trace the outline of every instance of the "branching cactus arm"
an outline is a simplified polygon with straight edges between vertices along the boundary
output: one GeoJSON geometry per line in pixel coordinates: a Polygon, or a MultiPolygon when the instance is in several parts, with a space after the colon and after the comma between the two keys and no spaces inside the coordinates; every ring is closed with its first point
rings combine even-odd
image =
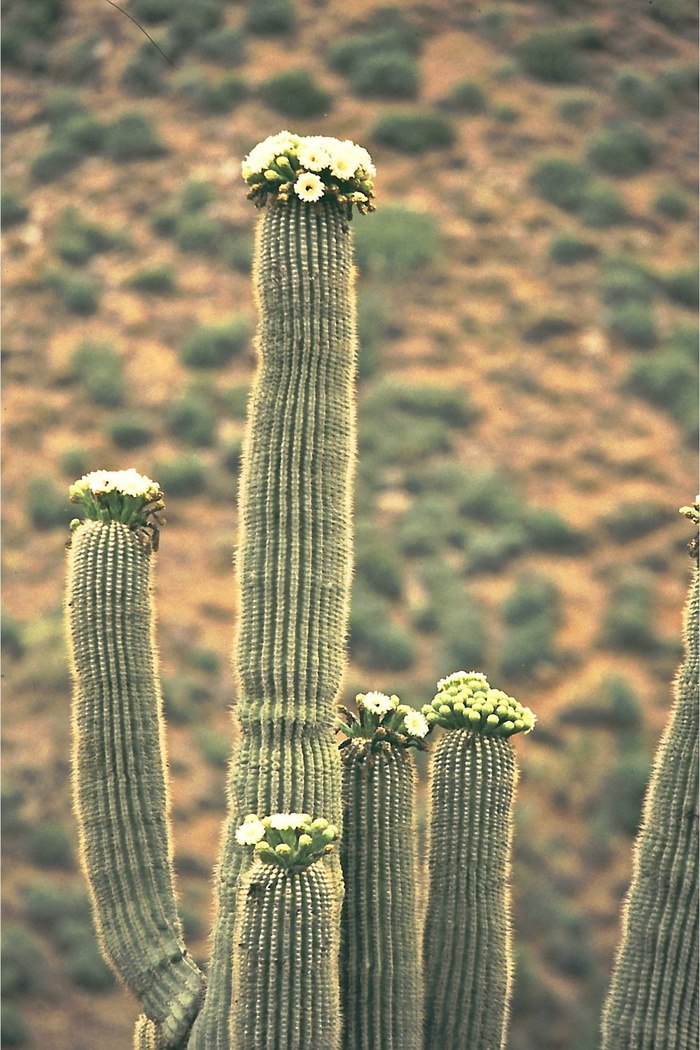
{"type": "Polygon", "coordinates": [[[203,977],[185,949],[176,907],[171,851],[161,705],[153,637],[152,580],[153,508],[162,505],[158,486],[132,471],[93,472],[71,488],[71,499],[82,504],[89,517],[74,528],[69,557],[67,609],[74,681],[73,718],[73,785],[83,867],[90,887],[95,923],[103,952],[123,982],[135,994],[148,1018],[157,1026],[161,1047],[180,1045],[198,1009],[203,992],[203,977]]]}
{"type": "MultiPolygon", "coordinates": [[[[699,719],[698,676],[698,537],[689,545],[694,562],[684,624],[685,659],[676,678],[672,713],[656,754],[643,811],[642,825],[636,842],[632,880],[623,916],[623,933],[603,1014],[603,1050],[696,1050],[700,1037],[698,1017],[698,853],[698,723],[699,719]]],[[[698,504],[693,508],[682,508],[698,527],[698,504]]]]}
{"type": "Polygon", "coordinates": [[[509,876],[512,832],[512,811],[516,782],[515,756],[510,736],[533,728],[535,720],[532,712],[501,691],[492,688],[482,674],[458,672],[438,682],[438,692],[432,704],[422,709],[430,725],[445,728],[432,761],[428,902],[424,939],[426,994],[425,1050],[466,1047],[470,1050],[500,1050],[505,1044],[512,980],[512,961],[509,876]]]}

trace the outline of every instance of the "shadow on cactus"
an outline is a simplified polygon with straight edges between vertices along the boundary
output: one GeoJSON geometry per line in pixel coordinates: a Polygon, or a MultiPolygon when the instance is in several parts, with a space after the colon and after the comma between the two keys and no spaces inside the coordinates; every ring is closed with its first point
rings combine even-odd
{"type": "MultiPolygon", "coordinates": [[[[352,217],[372,209],[374,167],[366,151],[353,143],[283,132],[254,147],[241,168],[254,202],[260,206],[253,275],[259,312],[257,373],[249,402],[239,495],[239,544],[236,555],[237,621],[234,651],[238,726],[227,791],[228,808],[214,882],[216,907],[206,979],[187,951],[176,901],[161,690],[157,665],[152,573],[164,501],[158,484],[134,471],[92,471],[70,489],[86,518],[72,522],[66,603],[73,672],[73,788],[83,867],[102,953],[141,1006],[133,1041],[136,1050],[498,1050],[505,1044],[512,977],[509,877],[516,768],[513,738],[534,728],[534,714],[476,672],[459,671],[439,681],[436,696],[419,712],[376,690],[357,695],[357,714],[337,706],[345,671],[353,545],[352,494],[355,464],[357,350],[352,217]],[[433,735],[428,849],[422,858],[417,847],[415,750],[425,750],[433,735]]],[[[678,680],[677,708],[652,783],[622,946],[605,1021],[606,1050],[688,1050],[697,1027],[697,999],[690,994],[698,957],[690,912],[697,907],[696,823],[689,793],[697,763],[697,726],[685,704],[697,680],[697,643],[689,640],[687,665],[678,680]],[[663,887],[649,882],[648,873],[663,872],[663,887]]]]}

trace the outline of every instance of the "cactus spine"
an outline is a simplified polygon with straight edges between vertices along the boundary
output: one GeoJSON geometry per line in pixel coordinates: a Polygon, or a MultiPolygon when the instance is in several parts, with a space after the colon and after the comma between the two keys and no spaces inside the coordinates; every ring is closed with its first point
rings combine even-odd
{"type": "MultiPolygon", "coordinates": [[[[603,1050],[695,1050],[700,1038],[698,1018],[698,742],[698,639],[699,619],[697,539],[690,547],[695,560],[684,622],[685,658],[675,682],[673,710],[656,754],[635,849],[632,880],[623,915],[623,933],[602,1018],[603,1050]]],[[[697,504],[690,516],[697,523],[697,504]]]]}
{"type": "MultiPolygon", "coordinates": [[[[73,789],[80,837],[82,862],[91,892],[95,922],[105,956],[130,990],[134,993],[165,1046],[176,1046],[188,1031],[203,992],[203,978],[184,947],[175,901],[164,755],[161,705],[152,635],[151,551],[128,523],[110,519],[107,511],[104,520],[87,520],[75,529],[70,550],[67,599],[74,680],[73,721],[73,789]]],[[[73,487],[73,497],[79,502],[92,485],[105,485],[104,501],[120,498],[111,482],[94,477],[89,483],[73,487]]],[[[152,500],[158,489],[145,486],[141,506],[152,500]]],[[[140,502],[137,496],[126,494],[123,502],[140,502]]]]}
{"type": "Polygon", "coordinates": [[[344,1020],[343,1041],[344,1050],[422,1050],[422,982],[420,952],[421,917],[417,899],[418,873],[415,846],[415,768],[407,749],[411,746],[421,747],[429,726],[423,716],[398,703],[398,698],[377,692],[357,696],[359,718],[344,710],[346,722],[339,725],[349,736],[341,746],[343,761],[343,835],[341,857],[345,887],[341,929],[341,990],[344,1020]]]}
{"type": "Polygon", "coordinates": [[[516,783],[515,751],[508,737],[535,725],[532,713],[502,692],[492,689],[482,674],[458,672],[438,683],[439,691],[432,704],[422,709],[430,722],[446,729],[435,751],[432,764],[428,897],[424,950],[426,1008],[424,1050],[467,1047],[471,1050],[498,1050],[504,1046],[512,980],[512,967],[509,877],[513,802],[516,783]]]}

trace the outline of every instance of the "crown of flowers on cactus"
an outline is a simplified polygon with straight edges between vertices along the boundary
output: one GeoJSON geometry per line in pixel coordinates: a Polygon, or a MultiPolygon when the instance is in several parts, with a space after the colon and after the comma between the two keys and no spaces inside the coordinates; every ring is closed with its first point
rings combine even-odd
{"type": "Polygon", "coordinates": [[[362,214],[374,210],[371,201],[374,195],[373,180],[376,170],[367,150],[349,140],[342,141],[328,136],[302,136],[283,131],[264,140],[254,147],[242,163],[241,172],[250,189],[248,195],[256,204],[263,205],[269,200],[279,202],[288,201],[293,194],[306,203],[316,203],[324,197],[334,198],[351,213],[354,205],[362,214]]]}
{"type": "Polygon", "coordinates": [[[346,739],[338,746],[342,749],[353,743],[361,745],[368,754],[374,754],[393,746],[403,748],[415,747],[420,750],[427,750],[425,739],[431,727],[424,714],[407,705],[401,704],[398,696],[372,691],[356,696],[358,716],[344,707],[339,707],[345,720],[338,718],[335,729],[346,734],[346,739]]]}
{"type": "Polygon", "coordinates": [[[432,703],[423,707],[422,711],[430,726],[437,725],[447,729],[466,728],[487,735],[508,737],[520,732],[531,732],[537,719],[532,711],[502,691],[491,687],[485,676],[478,672],[458,671],[439,681],[437,685],[438,691],[432,703]]]}
{"type": "MultiPolygon", "coordinates": [[[[157,512],[164,509],[163,494],[158,484],[131,468],[118,471],[94,471],[85,475],[69,487],[70,501],[82,506],[87,518],[105,523],[112,521],[121,522],[132,528],[153,527],[153,518],[161,525],[163,520],[157,518],[157,512]]],[[[71,524],[72,529],[80,522],[75,519],[71,524]]]]}
{"type": "Polygon", "coordinates": [[[696,533],[691,539],[688,544],[688,551],[691,557],[697,558],[700,550],[700,542],[697,533],[698,526],[700,525],[700,497],[691,505],[684,506],[679,509],[680,514],[692,521],[696,529],[696,533]]]}
{"type": "Polygon", "coordinates": [[[247,815],[235,833],[236,841],[241,845],[254,847],[255,855],[265,862],[273,863],[286,870],[298,872],[308,867],[322,856],[331,852],[339,835],[339,829],[324,818],[313,819],[307,813],[277,813],[261,818],[254,814],[247,815]]]}

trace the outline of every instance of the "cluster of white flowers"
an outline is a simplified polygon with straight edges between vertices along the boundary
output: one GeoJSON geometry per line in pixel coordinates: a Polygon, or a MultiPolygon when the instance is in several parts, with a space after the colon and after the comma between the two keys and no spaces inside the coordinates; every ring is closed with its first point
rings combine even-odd
{"type": "Polygon", "coordinates": [[[89,493],[96,496],[112,492],[118,492],[129,496],[151,500],[157,499],[160,494],[159,486],[149,478],[140,474],[133,467],[125,470],[115,471],[94,471],[85,475],[70,487],[69,491],[71,500],[79,499],[89,493]]]}
{"type": "Polygon", "coordinates": [[[358,694],[357,699],[359,705],[369,711],[381,716],[395,710],[399,703],[399,699],[396,695],[389,696],[381,692],[371,691],[365,694],[358,694]]]}
{"type": "Polygon", "coordinates": [[[310,814],[301,813],[276,813],[267,818],[269,822],[269,826],[277,830],[289,830],[303,828],[311,824],[312,820],[310,814]]]}
{"type": "Polygon", "coordinates": [[[250,196],[262,202],[271,192],[280,200],[287,200],[292,190],[300,200],[310,203],[318,202],[326,193],[332,195],[348,206],[356,205],[359,210],[370,210],[373,193],[373,180],[376,170],[367,150],[349,140],[342,141],[328,136],[301,136],[284,131],[266,139],[255,146],[242,163],[241,171],[244,179],[251,187],[250,196]]]}
{"type": "Polygon", "coordinates": [[[508,736],[521,732],[529,732],[535,727],[536,717],[532,711],[504,692],[493,688],[482,673],[458,671],[438,681],[438,691],[431,704],[423,706],[422,712],[431,726],[437,724],[447,729],[466,728],[488,734],[508,736]]]}
{"type": "Polygon", "coordinates": [[[247,815],[244,821],[237,829],[235,835],[236,841],[241,845],[254,845],[264,838],[266,830],[261,820],[255,814],[247,815]]]}
{"type": "Polygon", "coordinates": [[[412,710],[404,716],[404,726],[407,733],[411,736],[422,738],[426,736],[430,728],[429,724],[425,716],[420,711],[412,710]]]}

